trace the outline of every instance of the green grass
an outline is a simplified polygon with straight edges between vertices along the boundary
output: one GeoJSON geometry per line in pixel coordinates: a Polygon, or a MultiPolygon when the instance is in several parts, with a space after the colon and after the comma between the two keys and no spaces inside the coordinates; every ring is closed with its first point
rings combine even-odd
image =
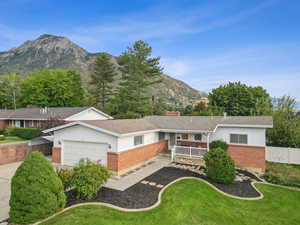
{"type": "Polygon", "coordinates": [[[264,184],[255,184],[261,192],[262,191],[265,197],[259,200],[241,200],[232,198],[225,196],[213,189],[205,183],[197,180],[187,179],[178,182],[172,185],[164,192],[161,204],[156,208],[149,211],[139,212],[122,212],[108,207],[91,205],[82,206],[71,209],[43,223],[43,225],[135,225],[257,225],[300,225],[300,191],[292,190],[287,189],[264,184]]]}
{"type": "Polygon", "coordinates": [[[8,136],[3,137],[6,138],[4,140],[0,140],[0,144],[9,143],[21,141],[25,141],[26,140],[18,137],[8,136]]]}
{"type": "Polygon", "coordinates": [[[288,186],[292,186],[299,187],[300,189],[300,165],[296,165],[280,163],[268,162],[266,164],[266,172],[264,178],[269,181],[288,186]]]}

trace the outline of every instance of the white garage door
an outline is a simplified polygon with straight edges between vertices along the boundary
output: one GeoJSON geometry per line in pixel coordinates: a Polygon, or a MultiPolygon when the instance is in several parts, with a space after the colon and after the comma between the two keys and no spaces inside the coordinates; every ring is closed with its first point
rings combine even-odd
{"type": "Polygon", "coordinates": [[[64,140],[63,142],[62,153],[62,164],[65,165],[72,166],[76,165],[79,161],[79,160],[83,158],[87,158],[93,161],[96,161],[100,160],[100,164],[107,165],[107,154],[108,144],[102,143],[91,142],[75,141],[68,141],[64,140]]]}

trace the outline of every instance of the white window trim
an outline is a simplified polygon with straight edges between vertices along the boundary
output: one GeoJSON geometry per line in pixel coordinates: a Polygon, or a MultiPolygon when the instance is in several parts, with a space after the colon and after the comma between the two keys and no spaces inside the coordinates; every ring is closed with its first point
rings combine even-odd
{"type": "Polygon", "coordinates": [[[249,135],[246,133],[230,133],[229,136],[229,143],[235,145],[249,145],[249,135]],[[246,144],[244,143],[239,143],[231,142],[231,135],[246,135],[247,137],[247,143],[246,144]]]}
{"type": "Polygon", "coordinates": [[[136,146],[140,146],[144,145],[144,135],[137,135],[133,137],[133,145],[136,146]],[[142,143],[138,144],[135,144],[135,137],[142,137],[142,143]]]}

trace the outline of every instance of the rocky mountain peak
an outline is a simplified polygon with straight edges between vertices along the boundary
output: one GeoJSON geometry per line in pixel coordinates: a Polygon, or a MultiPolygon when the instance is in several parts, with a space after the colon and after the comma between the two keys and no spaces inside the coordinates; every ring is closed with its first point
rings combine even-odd
{"type": "MultiPolygon", "coordinates": [[[[5,52],[0,52],[0,75],[10,72],[16,72],[22,75],[27,75],[36,70],[43,69],[55,69],[59,68],[68,69],[73,69],[81,73],[85,82],[88,81],[89,74],[93,71],[93,64],[98,54],[99,53],[90,53],[88,52],[65,37],[48,34],[43,34],[36,39],[27,41],[18,47],[5,52]]],[[[166,75],[162,74],[162,82],[155,87],[151,88],[150,92],[152,95],[165,96],[169,102],[187,104],[192,101],[199,99],[203,94],[197,90],[194,89],[182,82],[174,79],[166,75]]],[[[112,56],[112,62],[118,66],[117,62],[114,56],[112,56]]],[[[119,75],[117,83],[122,78],[119,75]]]]}

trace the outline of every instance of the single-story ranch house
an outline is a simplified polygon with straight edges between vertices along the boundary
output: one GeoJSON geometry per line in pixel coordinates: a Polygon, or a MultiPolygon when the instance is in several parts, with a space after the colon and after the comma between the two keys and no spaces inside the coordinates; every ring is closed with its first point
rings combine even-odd
{"type": "Polygon", "coordinates": [[[58,119],[64,121],[90,120],[98,120],[113,119],[110,116],[100,111],[93,107],[46,107],[44,108],[21,108],[14,110],[10,110],[0,109],[0,129],[4,129],[8,127],[36,127],[34,128],[41,127],[43,122],[52,118],[58,119]]]}
{"type": "Polygon", "coordinates": [[[223,140],[229,144],[228,152],[235,161],[237,166],[262,172],[265,170],[265,162],[266,128],[272,128],[273,124],[272,117],[264,116],[150,116],[139,119],[107,120],[95,120],[79,121],[73,122],[49,129],[43,132],[54,134],[52,157],[53,162],[68,166],[74,166],[81,158],[88,158],[92,160],[99,161],[117,174],[121,174],[155,157],[164,151],[171,150],[173,156],[201,157],[207,151],[209,151],[209,143],[215,140],[223,140]]]}

